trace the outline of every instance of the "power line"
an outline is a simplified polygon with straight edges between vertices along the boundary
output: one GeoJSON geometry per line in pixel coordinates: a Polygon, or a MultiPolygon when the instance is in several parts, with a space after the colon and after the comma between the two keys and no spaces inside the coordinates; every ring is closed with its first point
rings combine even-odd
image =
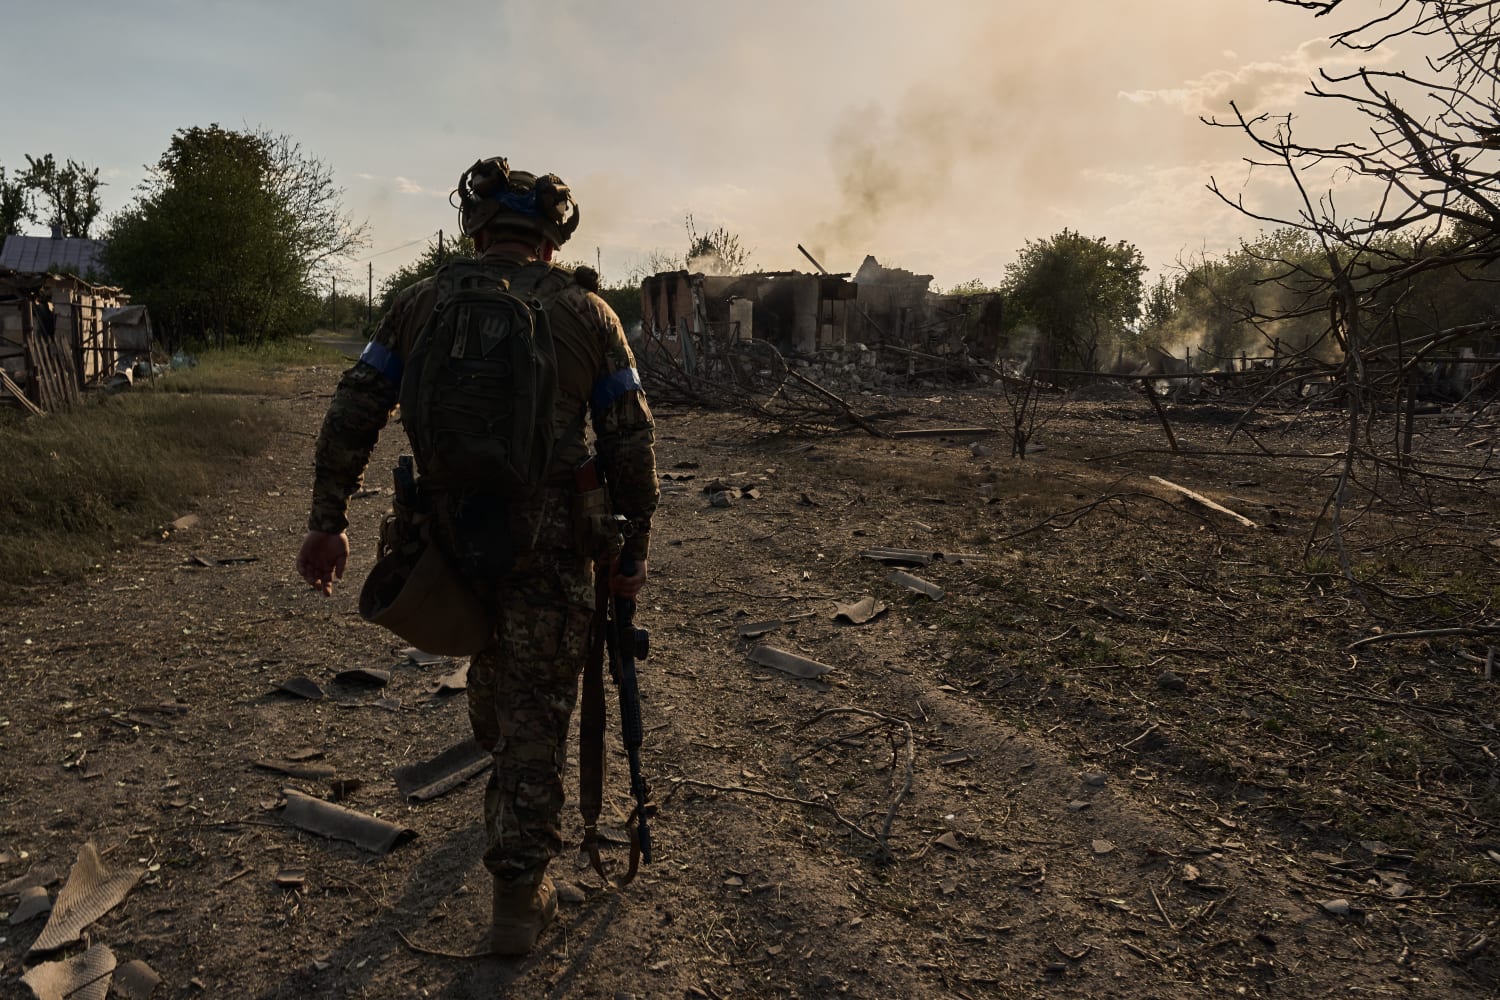
{"type": "Polygon", "coordinates": [[[401,246],[393,246],[376,253],[357,259],[356,264],[362,264],[366,261],[372,261],[379,256],[385,256],[389,253],[394,253],[398,250],[405,250],[409,246],[416,246],[424,240],[429,240],[439,234],[436,232],[429,232],[429,234],[421,235],[408,243],[402,243],[401,246]]]}

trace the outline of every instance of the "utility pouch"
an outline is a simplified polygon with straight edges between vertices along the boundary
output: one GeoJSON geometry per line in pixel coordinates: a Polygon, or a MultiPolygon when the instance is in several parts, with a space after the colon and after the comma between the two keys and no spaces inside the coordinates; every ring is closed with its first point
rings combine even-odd
{"type": "Polygon", "coordinates": [[[491,618],[465,582],[456,573],[431,535],[430,511],[416,485],[410,457],[403,456],[396,470],[396,500],[381,523],[378,558],[362,586],[358,608],[362,617],[385,628],[422,650],[442,655],[461,656],[477,653],[492,641],[494,628],[491,618]]]}
{"type": "Polygon", "coordinates": [[[575,494],[572,500],[571,518],[575,549],[578,555],[597,560],[612,557],[619,549],[619,532],[612,519],[608,493],[600,476],[596,459],[592,456],[574,469],[575,494]]]}
{"type": "Polygon", "coordinates": [[[429,542],[429,512],[416,483],[412,456],[402,454],[394,471],[395,490],[392,506],[380,523],[377,559],[392,554],[405,555],[413,566],[422,549],[429,542]]]}

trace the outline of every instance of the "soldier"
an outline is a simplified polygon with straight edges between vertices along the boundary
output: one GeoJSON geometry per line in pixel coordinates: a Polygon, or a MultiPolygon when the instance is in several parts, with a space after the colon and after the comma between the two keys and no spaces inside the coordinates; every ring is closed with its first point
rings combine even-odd
{"type": "MultiPolygon", "coordinates": [[[[399,399],[429,504],[431,537],[490,613],[496,626],[489,644],[472,656],[468,684],[469,714],[476,740],[495,757],[483,804],[488,841],[483,861],[494,877],[492,949],[499,954],[524,955],[556,912],[555,890],[544,869],[559,850],[566,734],[590,640],[595,595],[590,554],[576,532],[574,472],[588,457],[584,426],[590,417],[614,512],[626,518],[626,538],[609,580],[614,594],[634,598],[646,581],[650,522],[659,497],[653,450],[653,421],[620,320],[595,292],[598,275],[551,265],[551,257],[577,227],[578,213],[568,188],[556,177],[510,170],[504,158],[479,161],[463,174],[453,196],[462,231],[474,238],[479,264],[451,265],[400,292],[358,362],[342,376],[316,444],[314,500],[296,569],[312,587],[330,595],[348,560],[346,500],[358,488],[374,444],[399,399]],[[548,439],[554,442],[541,485],[522,495],[502,496],[461,475],[433,476],[445,446],[427,439],[427,455],[413,425],[466,420],[466,410],[415,387],[419,336],[441,306],[449,268],[473,275],[476,269],[536,308],[537,328],[550,327],[556,373],[548,439]]],[[[525,418],[513,411],[506,417],[480,413],[461,431],[489,446],[515,429],[496,425],[525,418]]]]}

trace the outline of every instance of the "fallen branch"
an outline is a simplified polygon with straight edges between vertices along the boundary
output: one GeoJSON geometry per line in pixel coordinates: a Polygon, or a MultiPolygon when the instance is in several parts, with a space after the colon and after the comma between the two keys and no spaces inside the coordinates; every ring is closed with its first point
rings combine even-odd
{"type": "Polygon", "coordinates": [[[702,788],[719,792],[744,794],[776,801],[825,811],[832,815],[837,822],[862,838],[877,844],[881,843],[879,836],[869,832],[845,817],[829,802],[806,799],[783,795],[763,789],[738,785],[721,785],[696,779],[682,778],[671,778],[672,785],[702,788]]]}
{"type": "Polygon", "coordinates": [[[879,843],[886,858],[893,857],[888,845],[888,839],[900,804],[909,795],[914,783],[914,765],[915,755],[913,730],[909,722],[869,710],[851,707],[823,710],[806,725],[811,726],[829,716],[850,714],[875,719],[886,725],[898,728],[904,731],[906,738],[906,769],[903,787],[899,789],[888,808],[879,838],[879,843]]]}
{"type": "Polygon", "coordinates": [[[1465,636],[1472,637],[1484,635],[1500,634],[1500,625],[1490,626],[1454,627],[1399,632],[1384,633],[1366,637],[1349,644],[1345,650],[1351,650],[1367,645],[1383,642],[1432,637],[1453,636],[1465,636]]]}

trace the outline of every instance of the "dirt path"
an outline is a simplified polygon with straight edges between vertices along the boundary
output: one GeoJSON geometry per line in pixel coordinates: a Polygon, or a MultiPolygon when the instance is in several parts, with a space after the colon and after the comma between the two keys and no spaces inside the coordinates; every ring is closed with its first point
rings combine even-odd
{"type": "MultiPolygon", "coordinates": [[[[1306,785],[1309,801],[1328,784],[1296,747],[1314,734],[1280,730],[1281,754],[1240,746],[1239,678],[1311,634],[1328,662],[1360,625],[1335,615],[1309,626],[1226,575],[1263,571],[1275,533],[1240,534],[1165,495],[1126,506],[1128,517],[1004,541],[1004,536],[1107,493],[1142,493],[1146,474],[1174,475],[1202,489],[1238,480],[1237,500],[1271,523],[1318,505],[1309,484],[1252,483],[1232,469],[1145,459],[1128,469],[1083,460],[1153,433],[1148,422],[1104,430],[1098,409],[1053,423],[1046,452],[1022,466],[974,453],[968,440],[837,437],[804,442],[759,438],[735,418],[677,411],[659,413],[659,458],[667,483],[640,622],[653,630],[652,657],[642,665],[648,768],[659,802],[656,863],[626,891],[611,894],[569,853],[555,866],[573,896],[533,957],[517,962],[439,958],[407,946],[462,952],[478,944],[488,917],[487,877],[479,861],[479,781],[424,805],[403,802],[392,769],[428,758],[468,734],[462,696],[436,693],[451,665],[418,666],[354,611],[388,489],[353,501],[354,576],[331,600],[312,595],[291,571],[305,513],[312,441],[337,372],[301,373],[291,395],[265,401],[287,417],[269,453],[200,507],[197,525],[138,545],[78,586],[39,589],[0,623],[6,702],[0,709],[0,881],[45,868],[64,876],[83,842],[93,840],[111,867],[144,869],[143,882],[90,932],[122,960],[145,959],[166,982],[158,996],[339,997],[899,997],[1492,996],[1494,972],[1476,938],[1495,933],[1485,900],[1401,847],[1358,840],[1270,783],[1206,765],[1192,726],[1222,726],[1224,755],[1306,785]],[[382,856],[287,828],[275,811],[285,785],[329,798],[331,781],[288,778],[252,766],[308,747],[348,782],[346,805],[411,828],[418,836],[382,856]],[[888,582],[890,569],[859,555],[872,545],[978,555],[910,569],[948,591],[937,603],[888,582]],[[825,678],[804,681],[749,663],[740,626],[776,619],[762,641],[832,666],[825,678]],[[864,626],[834,621],[835,604],[870,595],[888,609],[864,626]],[[383,692],[335,683],[334,674],[359,666],[393,671],[383,692]],[[1194,591],[1152,561],[1162,548],[1187,549],[1194,591]],[[331,697],[311,702],[274,691],[294,675],[316,680],[331,697]],[[759,492],[717,508],[702,488],[713,479],[759,492]],[[1225,624],[1257,631],[1259,646],[1223,652],[1225,624]],[[276,884],[289,868],[305,877],[299,889],[276,884]]],[[[15,985],[41,920],[0,930],[0,981],[15,985]]],[[[1452,851],[1476,858],[1470,884],[1489,885],[1500,869],[1455,820],[1452,851]]],[[[972,425],[985,403],[951,398],[916,410],[972,425]]],[[[380,487],[403,442],[393,428],[380,444],[369,485],[380,487]]],[[[613,806],[625,809],[623,760],[612,776],[613,806]]]]}

